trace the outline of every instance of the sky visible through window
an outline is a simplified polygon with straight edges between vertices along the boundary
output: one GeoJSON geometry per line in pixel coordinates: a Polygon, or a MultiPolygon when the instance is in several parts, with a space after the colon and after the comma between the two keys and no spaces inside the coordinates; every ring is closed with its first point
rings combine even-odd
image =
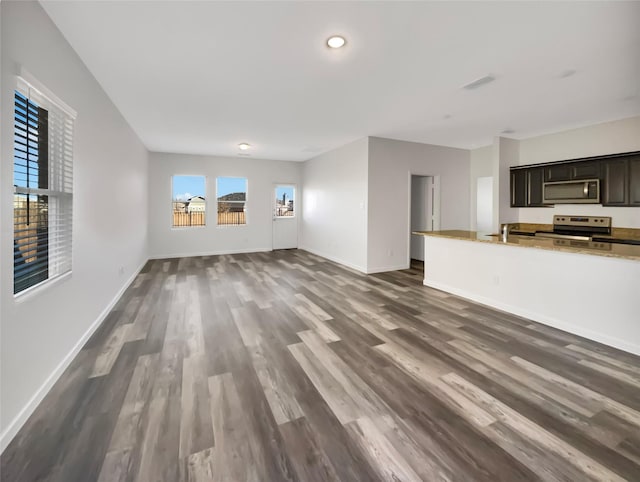
{"type": "Polygon", "coordinates": [[[247,193],[247,178],[223,177],[217,177],[217,197],[221,197],[228,194],[237,193],[247,193]]]}
{"type": "Polygon", "coordinates": [[[173,200],[185,201],[195,196],[199,196],[206,197],[206,185],[204,176],[173,176],[173,200]]]}
{"type": "Polygon", "coordinates": [[[277,186],[275,195],[277,200],[282,200],[283,196],[283,193],[286,197],[286,202],[293,200],[293,193],[294,189],[293,186],[277,186]]]}
{"type": "MultiPolygon", "coordinates": [[[[182,201],[187,200],[194,196],[201,196],[206,198],[206,184],[204,176],[197,176],[177,175],[173,177],[173,199],[182,201]]],[[[247,186],[246,178],[220,177],[217,180],[217,195],[218,197],[237,192],[246,192],[247,186]]],[[[284,193],[287,202],[294,199],[294,186],[277,186],[276,191],[276,199],[281,200],[284,193]]]]}

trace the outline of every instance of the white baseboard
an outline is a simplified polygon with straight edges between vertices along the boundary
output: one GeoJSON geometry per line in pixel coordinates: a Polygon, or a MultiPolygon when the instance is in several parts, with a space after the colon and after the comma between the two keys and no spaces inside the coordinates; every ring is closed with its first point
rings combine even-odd
{"type": "Polygon", "coordinates": [[[261,252],[268,252],[273,250],[269,247],[270,248],[255,248],[245,249],[223,250],[213,251],[199,252],[177,253],[172,253],[161,255],[153,255],[148,258],[151,260],[159,259],[182,258],[191,257],[236,254],[254,253],[261,252]]]}
{"type": "Polygon", "coordinates": [[[404,264],[400,265],[396,265],[394,266],[382,267],[372,268],[367,270],[367,274],[372,274],[384,272],[394,271],[401,270],[405,270],[410,268],[410,265],[404,264]]]}
{"type": "Polygon", "coordinates": [[[349,262],[337,257],[323,253],[317,250],[302,246],[298,248],[318,256],[325,258],[329,260],[343,265],[360,272],[364,274],[368,274],[366,268],[360,266],[349,262]]]}
{"type": "Polygon", "coordinates": [[[86,331],[67,354],[60,362],[26,404],[14,418],[0,436],[0,453],[2,453],[35,410],[59,378],[92,335],[105,319],[109,313],[123,294],[143,268],[148,260],[145,259],[125,283],[86,331]]]}
{"type": "Polygon", "coordinates": [[[640,355],[640,345],[609,336],[605,334],[584,328],[580,326],[537,313],[522,309],[512,305],[493,299],[478,295],[474,293],[429,280],[424,280],[423,284],[427,286],[453,294],[521,317],[576,335],[622,350],[636,355],[640,355]]]}

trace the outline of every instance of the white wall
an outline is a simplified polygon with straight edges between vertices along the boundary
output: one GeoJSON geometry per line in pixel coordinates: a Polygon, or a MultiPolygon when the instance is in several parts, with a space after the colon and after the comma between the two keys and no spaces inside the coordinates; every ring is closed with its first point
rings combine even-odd
{"type": "MultiPolygon", "coordinates": [[[[524,165],[623,152],[640,151],[640,116],[526,139],[520,141],[519,164],[524,165]]],[[[519,222],[540,223],[551,223],[554,214],[568,214],[602,216],[612,216],[614,226],[640,228],[640,207],[604,207],[600,205],[558,205],[552,208],[522,208],[516,209],[519,222]]]]}
{"type": "Polygon", "coordinates": [[[363,138],[305,162],[303,170],[304,187],[303,192],[303,207],[301,248],[364,272],[367,268],[367,244],[368,138],[363,138]]]}
{"type": "Polygon", "coordinates": [[[478,178],[487,177],[493,177],[493,171],[492,154],[493,145],[482,147],[470,151],[470,230],[476,231],[477,227],[477,194],[478,178]]]}
{"type": "Polygon", "coordinates": [[[493,222],[492,231],[497,234],[500,224],[505,223],[512,223],[518,221],[518,214],[517,210],[510,207],[511,201],[510,178],[510,167],[518,164],[519,148],[519,141],[514,139],[498,137],[494,140],[493,149],[493,190],[494,196],[493,201],[493,222]]]}
{"type": "MultiPolygon", "coordinates": [[[[477,177],[476,180],[476,208],[475,217],[476,225],[473,231],[477,231],[483,233],[488,233],[493,232],[493,176],[477,177]]],[[[473,218],[474,214],[472,211],[471,215],[473,218]]]]}
{"type": "Polygon", "coordinates": [[[164,153],[151,153],[149,163],[149,250],[151,258],[159,258],[262,251],[272,250],[272,222],[275,183],[294,184],[298,185],[297,204],[300,198],[301,163],[295,162],[164,153]],[[207,218],[205,227],[172,228],[172,175],[202,175],[206,177],[207,218]],[[216,226],[216,177],[226,177],[244,177],[248,178],[246,210],[247,224],[240,226],[216,226]]]}
{"type": "Polygon", "coordinates": [[[407,268],[409,261],[409,238],[410,228],[409,209],[410,201],[409,190],[411,174],[433,176],[440,189],[439,209],[440,213],[440,229],[468,229],[470,221],[469,212],[469,198],[470,154],[468,150],[372,137],[369,140],[369,155],[367,272],[373,272],[407,268]]]}
{"type": "Polygon", "coordinates": [[[0,325],[1,337],[1,411],[2,449],[15,433],[62,371],[88,334],[102,319],[114,299],[147,258],[147,151],[101,88],[37,2],[1,2],[2,78],[1,85],[2,115],[0,227],[1,291],[0,325]],[[74,194],[73,271],[71,277],[17,302],[12,294],[12,209],[13,133],[12,104],[15,75],[20,65],[78,112],[74,142],[74,194]]]}

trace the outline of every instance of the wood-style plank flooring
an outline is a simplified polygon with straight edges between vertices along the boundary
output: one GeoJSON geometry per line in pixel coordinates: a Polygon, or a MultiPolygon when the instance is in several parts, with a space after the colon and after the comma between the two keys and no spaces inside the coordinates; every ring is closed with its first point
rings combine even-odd
{"type": "Polygon", "coordinates": [[[150,261],[1,457],[2,481],[275,481],[402,481],[640,480],[640,358],[422,286],[422,268],[367,276],[302,251],[291,251],[150,261]]]}

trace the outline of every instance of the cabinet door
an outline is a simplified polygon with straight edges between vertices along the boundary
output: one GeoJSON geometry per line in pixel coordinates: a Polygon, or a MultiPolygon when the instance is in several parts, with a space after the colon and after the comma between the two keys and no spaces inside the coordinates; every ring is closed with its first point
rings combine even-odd
{"type": "Polygon", "coordinates": [[[596,179],[600,177],[600,161],[583,161],[571,164],[570,163],[571,171],[571,179],[579,180],[582,179],[596,179]]]}
{"type": "Polygon", "coordinates": [[[527,170],[527,180],[528,188],[527,205],[532,207],[539,206],[546,206],[543,203],[543,192],[544,172],[544,168],[539,167],[537,168],[532,168],[527,170]]]}
{"type": "Polygon", "coordinates": [[[565,181],[571,179],[572,171],[572,164],[559,164],[550,166],[544,168],[545,170],[545,181],[548,182],[565,181]]]}
{"type": "Polygon", "coordinates": [[[527,207],[527,169],[524,169],[511,170],[511,207],[527,207]]]}
{"type": "Polygon", "coordinates": [[[640,206],[640,156],[637,156],[629,159],[629,205],[636,206],[640,206]]]}
{"type": "Polygon", "coordinates": [[[629,182],[628,177],[629,159],[614,159],[603,161],[602,167],[602,174],[603,178],[601,188],[601,197],[603,205],[621,206],[628,205],[629,199],[629,182]]]}

